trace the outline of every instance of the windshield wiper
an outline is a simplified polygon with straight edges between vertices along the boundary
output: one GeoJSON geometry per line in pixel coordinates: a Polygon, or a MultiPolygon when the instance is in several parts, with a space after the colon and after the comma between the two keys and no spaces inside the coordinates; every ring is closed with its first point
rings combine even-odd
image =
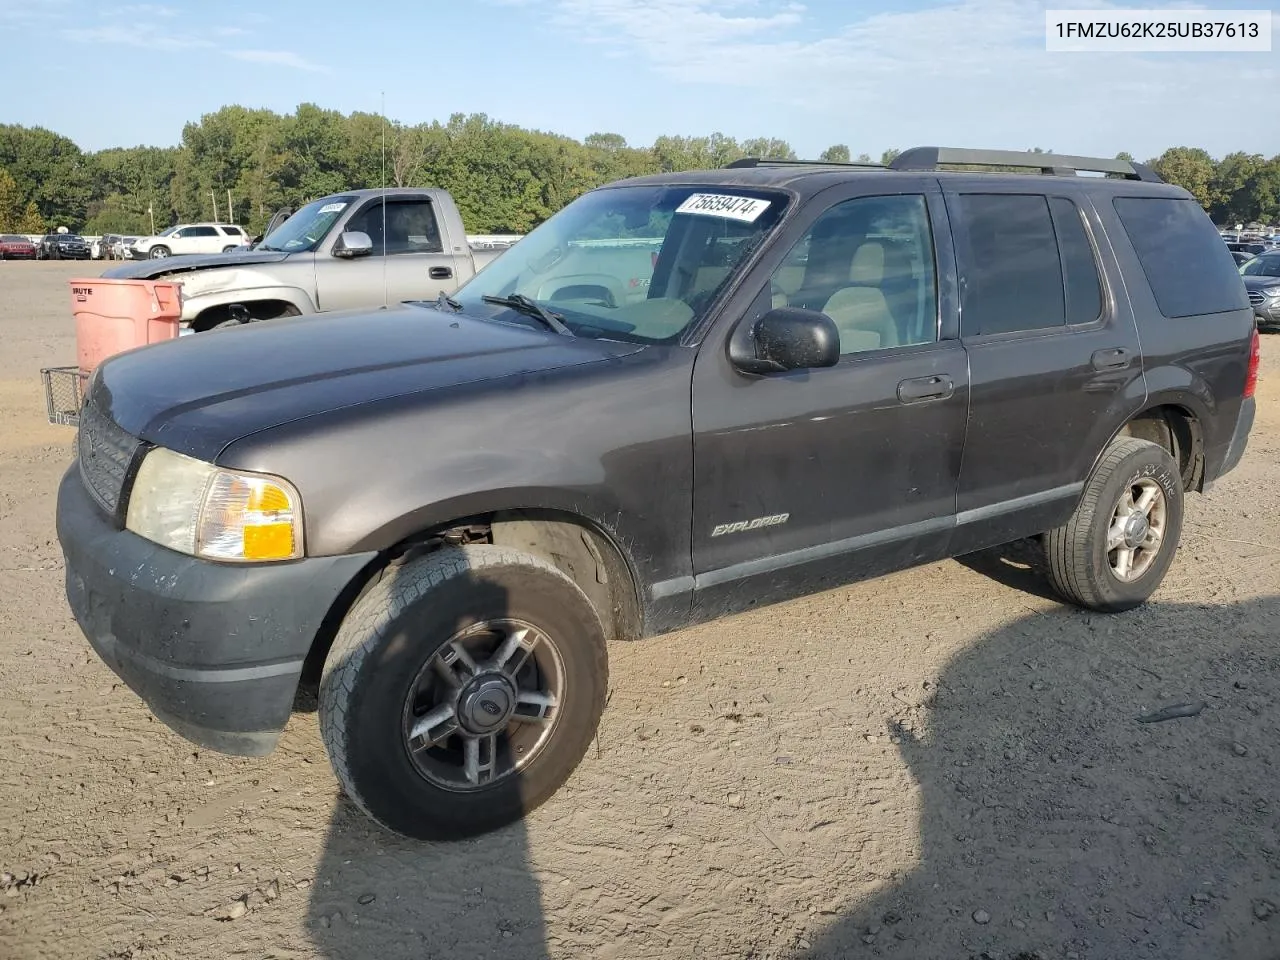
{"type": "Polygon", "coordinates": [[[525,315],[540,320],[551,329],[564,336],[575,337],[574,333],[568,326],[564,324],[560,316],[548,310],[526,295],[517,293],[504,297],[486,295],[481,298],[483,302],[507,307],[525,315]]]}
{"type": "Polygon", "coordinates": [[[449,296],[442,290],[438,296],[434,304],[437,309],[442,309],[445,307],[452,309],[455,313],[463,310],[463,305],[455,299],[449,296]]]}

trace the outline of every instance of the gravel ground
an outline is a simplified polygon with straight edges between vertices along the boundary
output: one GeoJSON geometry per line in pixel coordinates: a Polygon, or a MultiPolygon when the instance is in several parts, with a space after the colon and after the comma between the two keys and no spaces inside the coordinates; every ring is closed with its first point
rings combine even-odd
{"type": "Polygon", "coordinates": [[[38,367],[75,361],[66,279],[100,271],[90,264],[0,263],[0,822],[0,958],[40,958],[613,958],[1280,958],[1280,714],[1280,402],[1275,344],[1268,338],[1256,430],[1243,464],[1207,497],[1191,496],[1183,549],[1157,598],[1142,609],[1109,619],[1062,607],[1047,594],[1027,550],[1008,549],[916,570],[612,650],[612,695],[596,745],[566,788],[519,826],[469,842],[421,846],[371,827],[337,792],[311,714],[296,715],[274,756],[254,761],[206,753],[167,732],[91,653],[66,610],[53,518],[55,484],[71,458],[72,431],[45,423],[38,367]],[[1198,716],[1144,725],[1134,717],[1164,704],[1204,701],[1198,716]]]}

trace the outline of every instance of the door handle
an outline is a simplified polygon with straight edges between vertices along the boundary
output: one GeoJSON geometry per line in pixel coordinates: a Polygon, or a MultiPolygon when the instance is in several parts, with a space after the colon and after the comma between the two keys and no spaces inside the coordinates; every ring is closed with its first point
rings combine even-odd
{"type": "Polygon", "coordinates": [[[437,266],[429,267],[429,279],[450,279],[453,275],[453,270],[449,267],[437,266]]]}
{"type": "Polygon", "coordinates": [[[1091,359],[1091,363],[1094,369],[1100,371],[1126,368],[1130,365],[1131,359],[1130,352],[1125,348],[1113,348],[1093,352],[1091,359]]]}
{"type": "Polygon", "coordinates": [[[950,377],[942,375],[909,379],[899,382],[897,390],[898,399],[903,403],[909,403],[937,399],[946,399],[954,394],[954,384],[950,377]]]}

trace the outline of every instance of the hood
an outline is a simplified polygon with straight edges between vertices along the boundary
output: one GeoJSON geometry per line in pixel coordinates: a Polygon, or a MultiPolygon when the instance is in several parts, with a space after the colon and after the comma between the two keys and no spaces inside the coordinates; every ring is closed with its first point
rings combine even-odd
{"type": "Polygon", "coordinates": [[[643,349],[642,345],[565,337],[534,329],[446,313],[432,308],[401,305],[387,310],[335,313],[267,321],[184,337],[113,356],[100,365],[92,386],[92,400],[133,436],[211,462],[231,442],[281,424],[345,408],[467,384],[513,377],[625,356],[643,349]]]}
{"type": "Polygon", "coordinates": [[[1242,276],[1247,291],[1259,291],[1280,286],[1280,277],[1262,276],[1242,276]]]}
{"type": "Polygon", "coordinates": [[[102,277],[116,279],[139,279],[154,280],[166,276],[213,268],[282,262],[293,254],[287,252],[246,250],[212,255],[169,257],[156,260],[146,260],[127,263],[103,272],[102,277]]]}

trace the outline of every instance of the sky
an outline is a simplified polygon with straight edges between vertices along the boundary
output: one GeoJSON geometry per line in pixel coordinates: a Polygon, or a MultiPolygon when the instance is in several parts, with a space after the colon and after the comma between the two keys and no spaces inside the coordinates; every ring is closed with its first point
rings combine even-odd
{"type": "Polygon", "coordinates": [[[290,112],[303,101],[343,111],[380,111],[409,124],[478,111],[498,120],[581,138],[593,132],[614,132],[640,147],[662,134],[780,137],[806,158],[837,142],[877,157],[886,148],[928,145],[1047,150],[1108,157],[1123,149],[1144,160],[1174,145],[1202,146],[1215,156],[1238,150],[1273,156],[1280,152],[1280,0],[1131,4],[1065,0],[1052,8],[1273,10],[1273,52],[1227,54],[1047,53],[1043,4],[1029,0],[363,0],[218,0],[131,4],[100,0],[0,0],[0,37],[6,75],[29,78],[0,86],[0,122],[45,126],[87,148],[178,144],[184,124],[230,103],[290,112]]]}

